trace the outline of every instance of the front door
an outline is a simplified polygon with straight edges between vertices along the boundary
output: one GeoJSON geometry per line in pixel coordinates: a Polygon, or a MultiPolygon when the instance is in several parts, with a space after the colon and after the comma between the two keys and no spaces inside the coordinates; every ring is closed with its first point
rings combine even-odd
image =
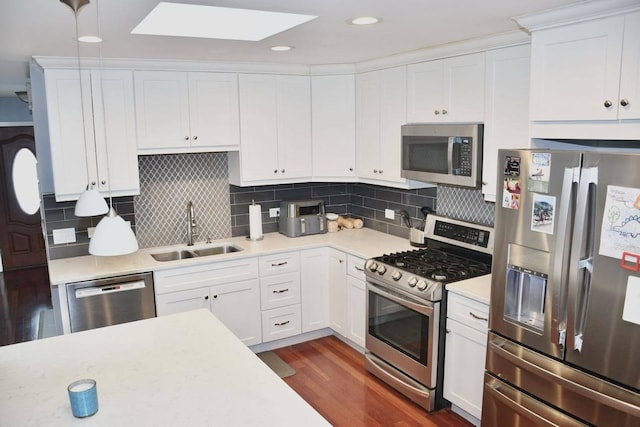
{"type": "Polygon", "coordinates": [[[32,127],[6,127],[0,129],[0,174],[2,178],[0,184],[0,248],[4,270],[13,270],[22,268],[46,265],[47,261],[41,223],[39,204],[34,197],[38,197],[37,186],[34,181],[35,177],[26,177],[21,173],[28,172],[35,172],[33,160],[35,156],[35,141],[32,127]],[[25,164],[21,161],[26,159],[25,164]]]}

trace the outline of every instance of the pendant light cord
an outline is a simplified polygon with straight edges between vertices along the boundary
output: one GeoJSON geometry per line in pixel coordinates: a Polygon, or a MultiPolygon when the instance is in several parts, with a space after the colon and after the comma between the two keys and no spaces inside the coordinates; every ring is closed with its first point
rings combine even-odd
{"type": "Polygon", "coordinates": [[[88,156],[86,145],[86,136],[85,132],[86,128],[86,123],[84,103],[84,94],[82,81],[82,77],[80,55],[79,26],[78,28],[78,15],[80,10],[79,8],[74,10],[75,23],[76,45],[77,61],[80,92],[80,102],[81,110],[83,139],[85,143],[84,152],[85,150],[85,166],[87,181],[87,189],[91,189],[94,187],[91,184],[88,165],[89,161],[88,156]]]}

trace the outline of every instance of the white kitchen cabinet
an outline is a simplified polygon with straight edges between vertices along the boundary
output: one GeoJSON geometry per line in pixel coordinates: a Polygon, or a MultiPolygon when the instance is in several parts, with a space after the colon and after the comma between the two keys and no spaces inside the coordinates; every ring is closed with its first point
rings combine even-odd
{"type": "Polygon", "coordinates": [[[90,182],[107,198],[110,190],[113,196],[135,195],[140,193],[137,156],[132,72],[112,70],[83,70],[81,79],[77,70],[61,69],[45,69],[44,79],[55,195],[57,201],[76,200],[90,182]]]}
{"type": "Polygon", "coordinates": [[[259,285],[258,279],[250,280],[162,294],[156,296],[156,310],[158,316],[166,315],[203,308],[209,309],[222,322],[241,340],[248,346],[262,343],[261,330],[259,285]]]}
{"type": "Polygon", "coordinates": [[[302,328],[303,333],[309,332],[331,326],[329,321],[330,317],[329,312],[330,302],[329,297],[328,248],[320,248],[300,251],[301,296],[302,328]]]}
{"type": "Polygon", "coordinates": [[[401,125],[406,124],[406,103],[407,85],[406,66],[401,66],[387,69],[359,74],[356,78],[356,135],[357,175],[362,181],[371,183],[384,182],[399,184],[407,184],[406,180],[401,177],[401,125]]]}
{"type": "Polygon", "coordinates": [[[488,328],[488,304],[454,293],[449,291],[447,310],[444,379],[443,394],[446,399],[476,419],[477,426],[481,417],[483,384],[488,328]]]}
{"type": "Polygon", "coordinates": [[[408,85],[407,118],[409,123],[438,122],[482,122],[484,117],[484,83],[485,61],[484,52],[408,65],[408,85]]]}
{"type": "Polygon", "coordinates": [[[348,302],[347,317],[347,338],[364,349],[365,343],[367,329],[366,306],[366,284],[364,270],[364,266],[365,260],[348,254],[347,263],[347,298],[348,302]]]}
{"type": "Polygon", "coordinates": [[[237,75],[232,73],[180,72],[167,71],[135,71],[136,112],[138,133],[138,149],[141,154],[148,154],[238,150],[240,138],[237,75]]]}
{"type": "Polygon", "coordinates": [[[232,185],[246,185],[310,181],[312,173],[311,146],[311,99],[310,78],[306,76],[299,76],[240,74],[239,79],[241,147],[239,152],[229,153],[229,180],[232,185]]]}
{"type": "Polygon", "coordinates": [[[356,175],[355,140],[356,142],[355,119],[356,112],[355,105],[355,78],[353,74],[345,75],[311,76],[312,107],[312,145],[313,177],[314,181],[354,180],[356,175]]]}
{"type": "Polygon", "coordinates": [[[295,304],[262,312],[263,338],[263,342],[268,342],[301,334],[301,308],[300,304],[295,304]]]}
{"type": "Polygon", "coordinates": [[[532,32],[531,113],[531,121],[599,121],[640,118],[640,41],[640,12],[625,15],[620,15],[532,32]]]}
{"type": "Polygon", "coordinates": [[[348,302],[347,279],[347,256],[343,252],[330,248],[328,250],[328,270],[330,309],[330,326],[333,331],[344,337],[348,336],[348,302]]]}
{"type": "Polygon", "coordinates": [[[484,128],[482,182],[482,190],[485,200],[493,202],[502,197],[502,182],[497,182],[498,172],[502,171],[503,165],[499,165],[497,157],[499,149],[529,148],[529,87],[530,65],[530,45],[523,45],[499,49],[491,50],[486,53],[486,94],[484,128]]]}
{"type": "Polygon", "coordinates": [[[297,272],[293,273],[289,273],[272,276],[263,277],[260,279],[261,295],[261,306],[262,310],[266,310],[294,304],[299,304],[301,299],[300,282],[300,274],[297,272]]]}

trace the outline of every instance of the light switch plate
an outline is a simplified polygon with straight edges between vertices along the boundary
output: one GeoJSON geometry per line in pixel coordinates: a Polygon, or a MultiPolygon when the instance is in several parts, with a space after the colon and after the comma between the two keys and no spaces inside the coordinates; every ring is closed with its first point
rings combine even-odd
{"type": "Polygon", "coordinates": [[[385,218],[387,219],[394,220],[395,218],[395,214],[394,210],[390,209],[385,209],[385,218]]]}
{"type": "Polygon", "coordinates": [[[72,243],[76,242],[75,228],[71,227],[73,228],[57,229],[53,230],[53,240],[54,244],[72,243]]]}

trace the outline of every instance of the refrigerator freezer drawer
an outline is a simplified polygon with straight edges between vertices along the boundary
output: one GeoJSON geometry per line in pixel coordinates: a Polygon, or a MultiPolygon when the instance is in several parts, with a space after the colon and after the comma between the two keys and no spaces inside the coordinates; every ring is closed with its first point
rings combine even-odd
{"type": "Polygon", "coordinates": [[[585,421],[597,425],[611,425],[628,427],[640,425],[640,394],[605,381],[556,360],[530,350],[500,336],[489,333],[486,367],[489,373],[532,395],[585,421]]]}
{"type": "Polygon", "coordinates": [[[587,425],[521,392],[489,374],[485,374],[482,416],[482,427],[489,427],[516,426],[523,427],[537,427],[544,426],[581,427],[587,425]]]}

